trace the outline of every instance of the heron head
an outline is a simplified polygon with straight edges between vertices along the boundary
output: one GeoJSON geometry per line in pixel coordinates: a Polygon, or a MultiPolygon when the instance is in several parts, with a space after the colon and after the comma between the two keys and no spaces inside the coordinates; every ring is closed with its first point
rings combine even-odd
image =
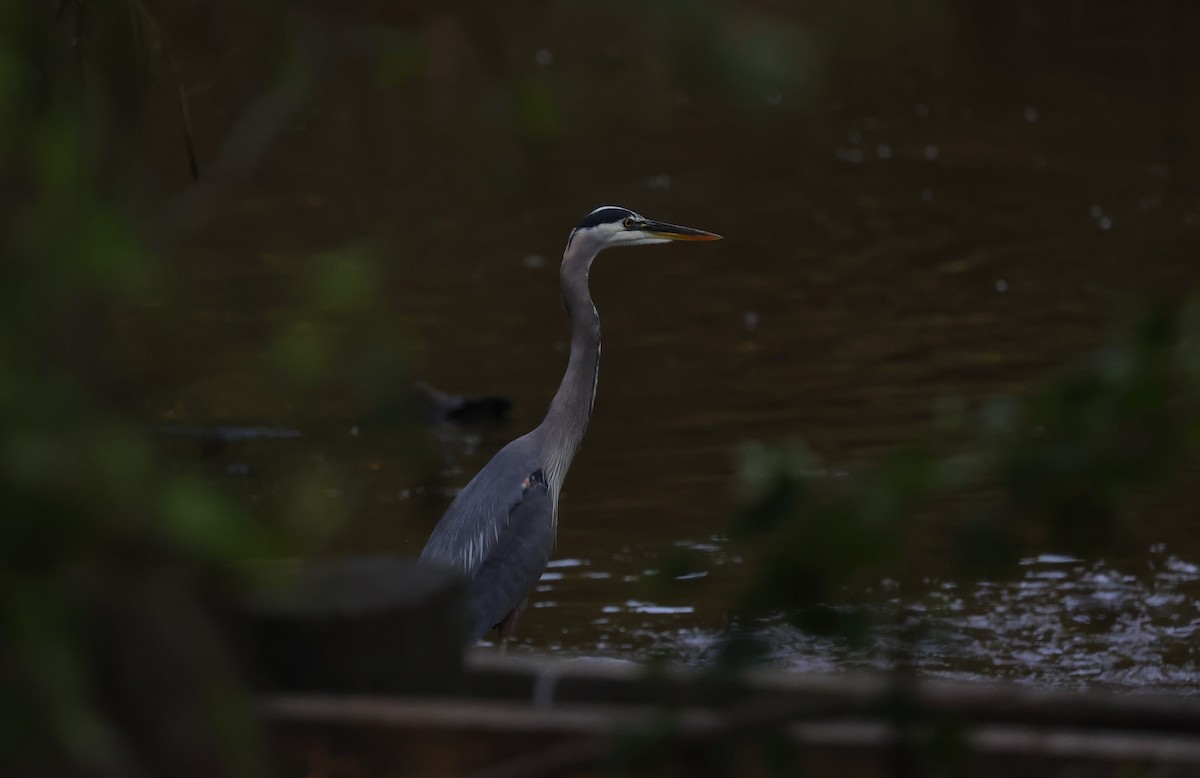
{"type": "Polygon", "coordinates": [[[578,239],[585,239],[596,244],[598,250],[612,246],[627,245],[645,245],[678,241],[707,241],[718,240],[722,237],[710,232],[648,219],[626,208],[614,206],[601,206],[586,216],[571,233],[570,243],[578,239]]]}

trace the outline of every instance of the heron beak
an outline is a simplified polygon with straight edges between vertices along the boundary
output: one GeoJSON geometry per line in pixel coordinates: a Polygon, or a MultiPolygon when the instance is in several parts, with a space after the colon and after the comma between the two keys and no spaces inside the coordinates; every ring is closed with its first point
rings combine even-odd
{"type": "Polygon", "coordinates": [[[646,220],[641,228],[644,232],[648,232],[656,237],[670,240],[689,241],[711,241],[723,239],[720,235],[702,230],[650,220],[646,220]]]}

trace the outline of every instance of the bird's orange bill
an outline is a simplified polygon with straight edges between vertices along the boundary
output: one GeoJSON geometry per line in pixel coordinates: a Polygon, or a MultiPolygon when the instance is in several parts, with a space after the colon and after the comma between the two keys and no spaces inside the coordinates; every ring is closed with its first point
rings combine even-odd
{"type": "Polygon", "coordinates": [[[720,235],[702,230],[650,220],[646,220],[642,229],[652,233],[657,237],[673,240],[694,241],[711,241],[723,239],[720,235]]]}

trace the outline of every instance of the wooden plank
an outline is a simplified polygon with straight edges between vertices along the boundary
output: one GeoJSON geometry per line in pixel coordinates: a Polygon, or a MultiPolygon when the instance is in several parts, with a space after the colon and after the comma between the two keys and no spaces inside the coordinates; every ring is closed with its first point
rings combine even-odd
{"type": "Polygon", "coordinates": [[[788,710],[788,717],[951,715],[976,724],[1009,722],[1057,726],[1151,730],[1165,732],[1200,733],[1200,700],[1156,694],[1121,695],[1100,691],[1082,693],[998,683],[962,683],[919,679],[897,674],[797,674],[763,669],[747,672],[739,682],[715,681],[699,671],[675,667],[652,667],[623,662],[560,660],[531,657],[502,657],[494,653],[472,652],[464,685],[467,694],[484,699],[523,699],[536,705],[595,704],[729,705],[755,699],[788,710]]]}
{"type": "Polygon", "coordinates": [[[652,706],[573,706],[540,711],[514,702],[431,699],[401,699],[289,696],[265,701],[262,711],[286,768],[280,775],[315,774],[333,778],[370,775],[416,776],[459,775],[488,778],[598,774],[618,762],[630,743],[638,741],[643,752],[654,752],[650,775],[692,774],[697,760],[723,759],[736,776],[770,775],[762,754],[768,733],[779,732],[792,747],[786,758],[795,774],[869,778],[940,771],[987,778],[1020,774],[1024,778],[1067,775],[1116,776],[1148,773],[1167,778],[1200,775],[1200,737],[1107,730],[1075,730],[1006,725],[959,726],[961,722],[912,723],[899,727],[873,719],[779,722],[744,708],[729,710],[695,709],[665,711],[652,706]]]}

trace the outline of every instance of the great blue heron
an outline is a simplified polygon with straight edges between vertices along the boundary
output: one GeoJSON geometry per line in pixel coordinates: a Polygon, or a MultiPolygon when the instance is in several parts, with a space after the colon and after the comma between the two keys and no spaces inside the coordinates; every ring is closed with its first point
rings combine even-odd
{"type": "Polygon", "coordinates": [[[706,231],[649,220],[625,208],[604,205],[588,214],[569,235],[560,270],[561,289],[571,328],[570,354],[566,372],[541,425],[502,448],[456,497],[431,534],[420,558],[456,568],[468,576],[469,639],[472,644],[496,626],[504,647],[531,592],[544,570],[555,542],[559,494],[568,469],[586,431],[594,404],[600,353],[600,325],[588,285],[590,266],[600,251],[611,246],[655,244],[678,240],[711,241],[721,237],[706,231]]]}

